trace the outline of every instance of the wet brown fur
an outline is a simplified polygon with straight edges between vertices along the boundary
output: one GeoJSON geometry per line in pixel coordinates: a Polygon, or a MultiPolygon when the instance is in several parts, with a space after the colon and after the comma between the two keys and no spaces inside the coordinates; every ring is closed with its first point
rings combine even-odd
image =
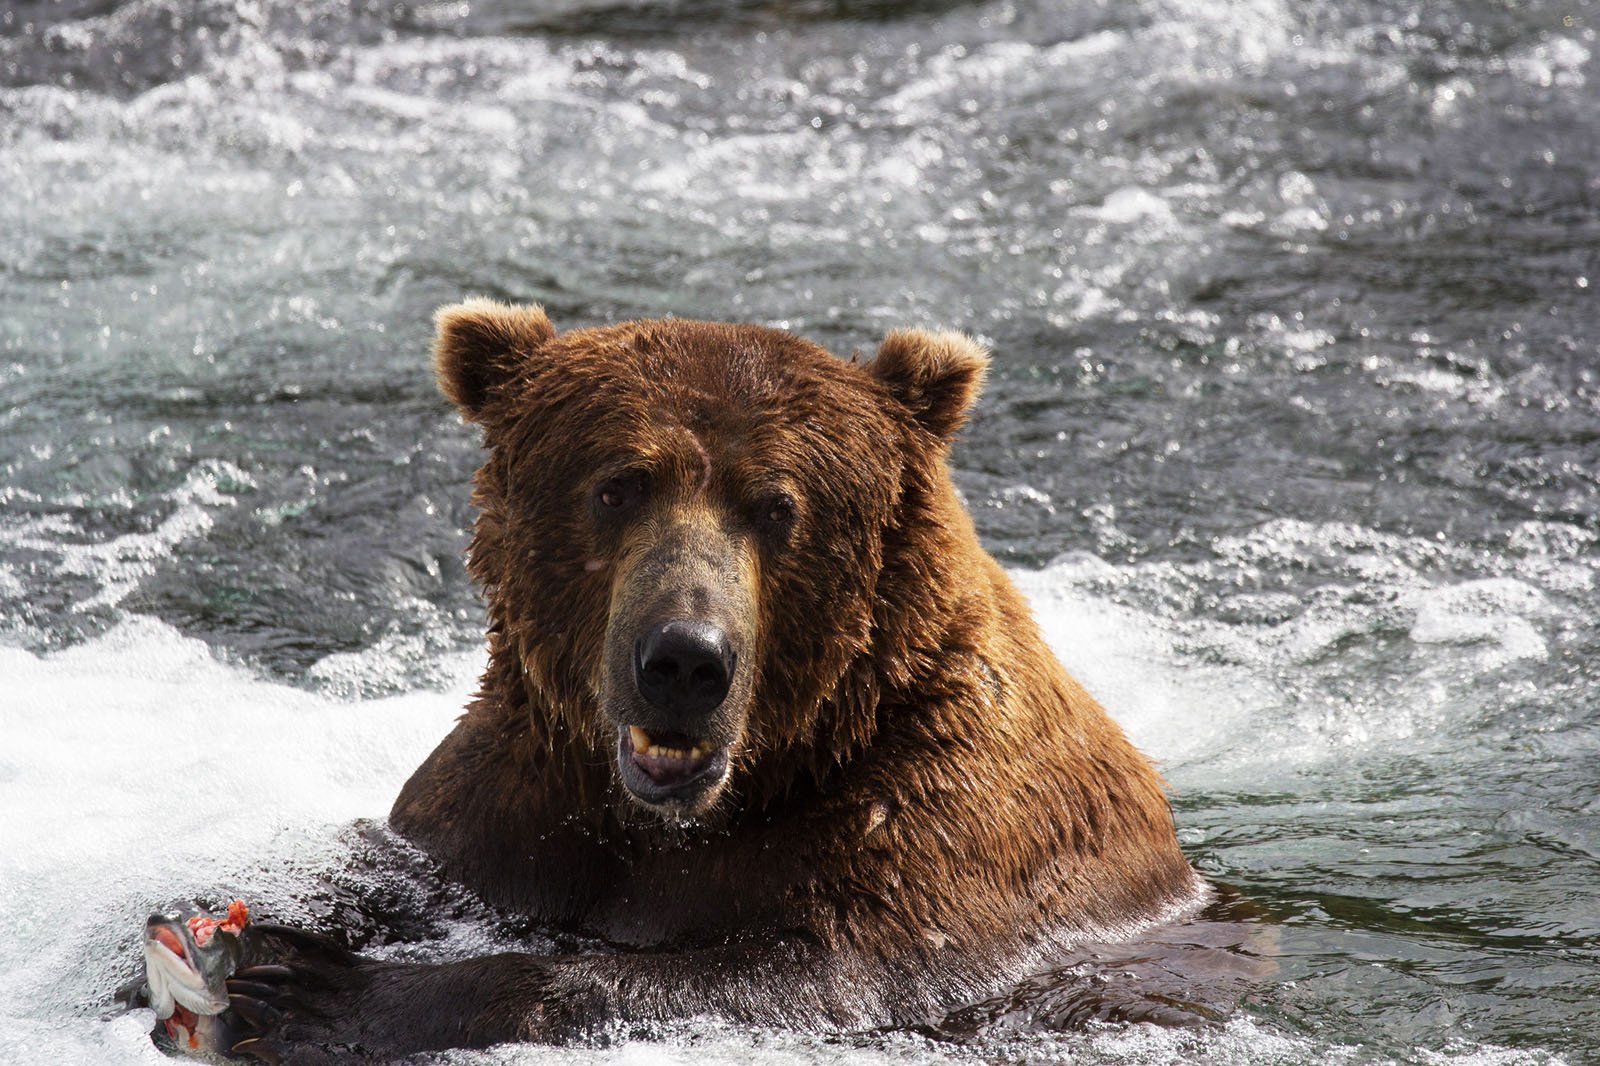
{"type": "MultiPolygon", "coordinates": [[[[663,1019],[707,1013],[764,1024],[857,1028],[918,1021],[1001,988],[1077,941],[1120,937],[1196,906],[1205,891],[1179,850],[1159,776],[1047,649],[1024,601],[980,542],[947,474],[946,451],[982,381],[985,353],[962,335],[896,331],[869,363],[845,362],[788,333],[752,326],[665,319],[556,333],[541,310],[475,301],[440,313],[437,364],[442,389],[483,432],[488,455],[474,485],[479,517],[469,565],[489,604],[489,662],[479,697],[399,795],[391,822],[491,902],[618,944],[619,954],[551,959],[501,955],[463,965],[494,990],[457,1036],[420,1033],[396,1041],[406,1047],[562,1036],[608,1018],[663,1019]],[[615,730],[596,712],[600,649],[618,584],[652,526],[599,534],[588,501],[598,477],[646,459],[679,510],[704,508],[750,553],[739,571],[754,583],[756,651],[749,723],[727,791],[707,818],[674,826],[627,801],[614,779],[615,730]],[[780,481],[796,502],[795,526],[779,551],[739,525],[760,490],[780,481]]],[[[462,985],[440,976],[439,1004],[462,999],[462,985]]]]}

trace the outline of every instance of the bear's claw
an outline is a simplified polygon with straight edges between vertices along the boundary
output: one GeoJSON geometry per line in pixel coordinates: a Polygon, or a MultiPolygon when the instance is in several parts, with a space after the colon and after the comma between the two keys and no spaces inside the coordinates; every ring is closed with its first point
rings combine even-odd
{"type": "Polygon", "coordinates": [[[247,995],[239,994],[234,985],[230,983],[229,1003],[238,1015],[255,1030],[262,1031],[281,1022],[285,1016],[285,1012],[272,1004],[247,995]]]}
{"type": "Polygon", "coordinates": [[[284,1061],[281,1046],[264,1038],[257,1037],[243,1040],[234,1044],[229,1051],[234,1054],[249,1055],[272,1066],[279,1066],[284,1061]]]}

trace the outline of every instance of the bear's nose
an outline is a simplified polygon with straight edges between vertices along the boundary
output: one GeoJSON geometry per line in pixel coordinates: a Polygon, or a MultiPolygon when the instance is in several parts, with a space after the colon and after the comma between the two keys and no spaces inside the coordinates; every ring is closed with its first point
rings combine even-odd
{"type": "Polygon", "coordinates": [[[654,626],[636,645],[635,675],[637,688],[646,701],[663,711],[676,715],[704,715],[719,706],[727,695],[736,663],[736,656],[724,632],[713,623],[685,620],[673,620],[654,626]]]}

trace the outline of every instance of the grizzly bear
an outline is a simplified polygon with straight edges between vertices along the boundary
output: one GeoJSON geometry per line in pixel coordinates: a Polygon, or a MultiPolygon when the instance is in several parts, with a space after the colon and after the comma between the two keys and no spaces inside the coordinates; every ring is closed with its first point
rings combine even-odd
{"type": "Polygon", "coordinates": [[[439,312],[435,359],[440,389],[483,434],[487,456],[475,479],[476,526],[469,565],[488,602],[488,663],[478,698],[398,795],[390,823],[487,902],[615,946],[604,954],[502,954],[437,965],[371,961],[294,930],[266,930],[269,961],[236,974],[233,1003],[256,1033],[237,1048],[271,1061],[310,1062],[578,1036],[612,1021],[647,1023],[704,1015],[760,1025],[848,1031],[919,1023],[1008,986],[1078,942],[1120,938],[1196,909],[1207,891],[1180,851],[1160,777],[1048,650],[1023,599],[980,544],[945,462],[987,368],[985,350],[960,333],[891,332],[870,361],[842,360],[791,333],[750,325],[660,319],[557,333],[541,308],[472,301],[439,312]]]}

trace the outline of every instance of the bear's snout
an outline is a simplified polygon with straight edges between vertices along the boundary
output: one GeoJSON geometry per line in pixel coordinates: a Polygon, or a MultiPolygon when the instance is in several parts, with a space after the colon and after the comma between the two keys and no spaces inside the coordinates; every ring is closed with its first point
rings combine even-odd
{"type": "Polygon", "coordinates": [[[641,550],[624,556],[613,572],[613,591],[604,647],[600,711],[617,733],[615,757],[619,780],[631,798],[675,820],[698,817],[712,808],[728,781],[745,734],[756,675],[747,656],[757,631],[754,576],[746,547],[712,514],[701,512],[639,525],[652,534],[641,550]]]}
{"type": "Polygon", "coordinates": [[[722,704],[729,691],[738,659],[724,630],[709,621],[671,620],[652,627],[637,643],[635,651],[635,686],[643,699],[658,710],[682,732],[693,734],[703,730],[701,719],[722,704]]]}

